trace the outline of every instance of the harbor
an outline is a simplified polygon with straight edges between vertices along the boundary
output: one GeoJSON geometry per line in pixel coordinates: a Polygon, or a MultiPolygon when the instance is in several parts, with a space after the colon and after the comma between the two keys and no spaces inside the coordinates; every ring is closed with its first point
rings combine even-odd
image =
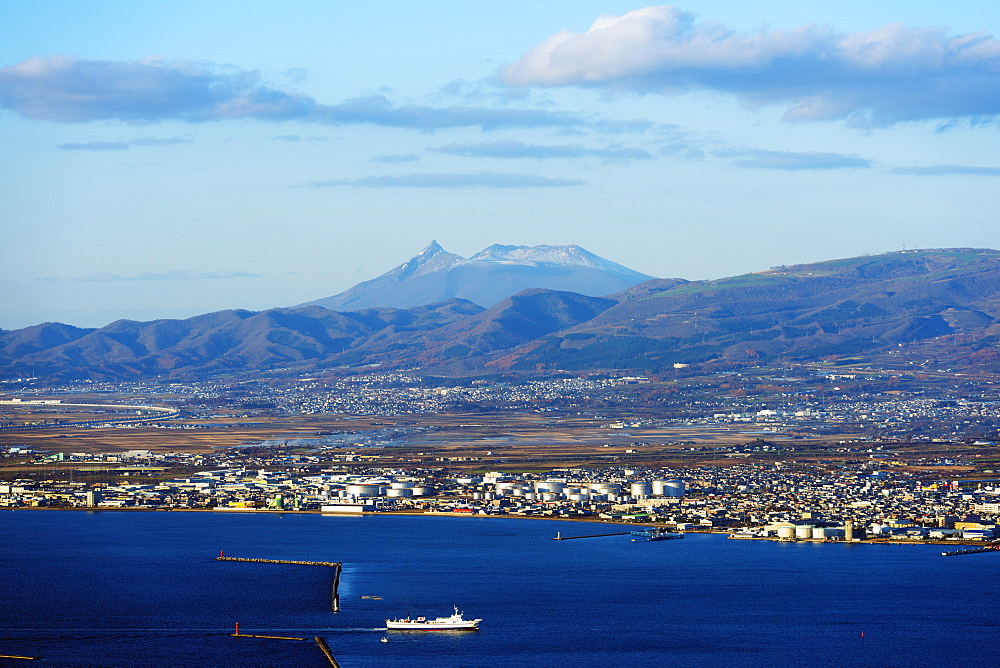
{"type": "Polygon", "coordinates": [[[974,668],[996,665],[991,647],[981,647],[982,629],[995,620],[991,586],[995,563],[989,554],[956,561],[937,558],[946,547],[916,544],[897,551],[873,545],[812,542],[731,541],[718,534],[692,533],[663,544],[630,543],[631,535],[564,542],[551,540],[558,530],[579,536],[649,528],[534,520],[481,521],[471,518],[376,516],[332,518],[314,514],[32,513],[0,512],[0,530],[19,539],[0,555],[0,567],[20,575],[0,582],[0,654],[43,658],[39,661],[9,660],[4,665],[44,665],[54,668],[123,668],[332,666],[313,639],[323,639],[342,668],[453,668],[483,664],[498,668],[557,665],[723,665],[738,668],[766,665],[778,668],[813,665],[821,643],[839,642],[837,666],[891,665],[943,668],[974,668]],[[449,616],[455,605],[481,621],[479,632],[386,632],[385,619],[449,616]],[[328,596],[331,568],[270,562],[342,563],[342,612],[331,613],[328,596]],[[663,600],[683,602],[683,621],[662,614],[663,600]],[[221,544],[236,561],[218,561],[204,546],[221,544]],[[928,652],[945,641],[968,648],[958,654],[928,652]],[[242,634],[272,638],[232,637],[235,620],[242,634]],[[526,600],[542,602],[526,616],[526,600]]]}
{"type": "Polygon", "coordinates": [[[225,556],[224,551],[220,551],[220,555],[215,560],[220,561],[260,563],[295,565],[318,566],[333,568],[333,575],[331,589],[331,610],[334,612],[340,612],[340,605],[339,586],[342,567],[341,562],[290,560],[272,559],[252,558],[230,557],[225,556]]]}

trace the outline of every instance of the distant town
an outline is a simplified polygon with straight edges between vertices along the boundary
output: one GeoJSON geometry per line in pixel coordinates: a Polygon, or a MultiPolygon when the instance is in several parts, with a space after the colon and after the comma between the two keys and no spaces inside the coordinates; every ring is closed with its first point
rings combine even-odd
{"type": "Polygon", "coordinates": [[[373,373],[349,377],[179,383],[77,382],[56,387],[22,378],[0,395],[0,506],[11,508],[62,508],[252,512],[399,513],[561,518],[656,524],[680,531],[722,531],[734,538],[789,540],[955,541],[983,544],[1000,538],[1000,452],[994,439],[1000,410],[991,378],[966,378],[943,370],[915,373],[888,369],[836,369],[818,366],[760,367],[706,374],[681,368],[673,379],[626,376],[455,380],[427,379],[400,373],[373,373]]]}

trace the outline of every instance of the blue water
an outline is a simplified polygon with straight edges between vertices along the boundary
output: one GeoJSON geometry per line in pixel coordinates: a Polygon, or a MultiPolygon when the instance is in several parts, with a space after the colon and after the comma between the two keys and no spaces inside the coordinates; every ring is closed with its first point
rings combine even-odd
{"type": "MultiPolygon", "coordinates": [[[[687,535],[683,540],[635,543],[622,536],[556,542],[553,536],[610,532],[608,525],[508,519],[393,516],[339,517],[287,514],[0,511],[0,654],[37,656],[46,667],[326,667],[312,636],[325,637],[343,668],[553,666],[997,666],[999,553],[941,558],[941,547],[801,544],[727,540],[717,535],[687,535]],[[388,634],[380,628],[387,616],[450,614],[453,605],[483,620],[480,632],[388,634]],[[340,613],[331,613],[329,568],[214,561],[221,548],[230,556],[344,562],[340,613]],[[229,637],[237,621],[243,633],[307,637],[304,642],[229,637]]],[[[0,666],[29,664],[0,659],[0,666]]]]}

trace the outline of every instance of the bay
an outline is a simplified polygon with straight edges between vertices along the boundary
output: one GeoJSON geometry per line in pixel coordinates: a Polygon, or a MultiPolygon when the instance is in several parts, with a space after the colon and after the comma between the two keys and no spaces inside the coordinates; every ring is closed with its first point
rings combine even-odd
{"type": "Polygon", "coordinates": [[[735,541],[716,535],[688,534],[683,540],[632,543],[627,535],[553,542],[557,530],[564,536],[613,532],[621,528],[605,524],[497,518],[382,516],[349,517],[286,513],[163,512],[0,510],[0,654],[36,656],[52,667],[324,667],[326,663],[311,637],[325,637],[342,667],[576,666],[996,666],[998,553],[943,558],[940,545],[895,546],[735,541]],[[385,632],[387,617],[451,614],[453,606],[483,621],[479,632],[431,633],[385,632]],[[330,568],[215,561],[221,549],[227,556],[343,562],[340,613],[330,611],[330,568]],[[303,642],[230,637],[237,621],[243,633],[305,637],[303,642]]]}

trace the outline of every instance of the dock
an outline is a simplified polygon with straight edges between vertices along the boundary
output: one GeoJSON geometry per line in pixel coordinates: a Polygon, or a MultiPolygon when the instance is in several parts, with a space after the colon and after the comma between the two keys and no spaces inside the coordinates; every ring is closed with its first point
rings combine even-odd
{"type": "Polygon", "coordinates": [[[232,557],[224,556],[224,552],[220,552],[220,555],[215,559],[218,561],[228,561],[258,563],[265,563],[295,565],[318,566],[328,567],[334,569],[332,583],[331,608],[333,612],[340,612],[339,584],[342,567],[342,562],[290,560],[232,557]]]}
{"type": "Polygon", "coordinates": [[[967,554],[971,554],[993,552],[1000,552],[1000,544],[983,547],[941,552],[942,556],[955,556],[967,554]]]}
{"type": "Polygon", "coordinates": [[[12,655],[0,655],[0,659],[5,659],[28,660],[39,660],[39,657],[35,657],[12,655]]]}
{"type": "Polygon", "coordinates": [[[599,534],[572,536],[562,537],[561,533],[557,532],[557,536],[552,540],[567,540],[589,538],[612,536],[629,535],[631,532],[623,532],[599,534]]]}

